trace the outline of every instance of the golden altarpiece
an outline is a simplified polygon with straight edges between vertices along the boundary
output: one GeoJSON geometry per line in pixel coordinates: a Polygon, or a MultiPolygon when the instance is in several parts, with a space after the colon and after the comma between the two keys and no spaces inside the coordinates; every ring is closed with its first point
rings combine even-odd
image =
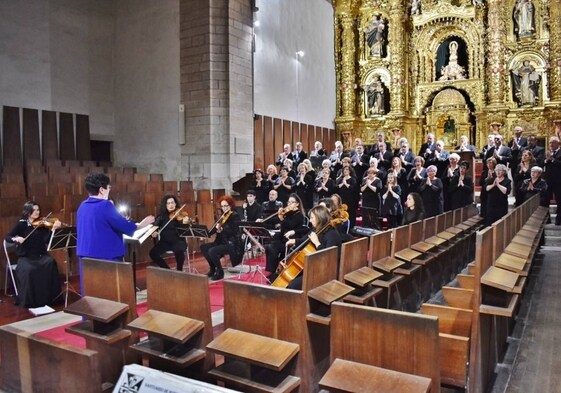
{"type": "Polygon", "coordinates": [[[501,134],[510,139],[514,125],[523,125],[526,135],[533,133],[541,137],[553,134],[554,125],[561,116],[561,1],[533,0],[334,0],[335,46],[337,93],[336,128],[348,146],[359,136],[366,143],[372,143],[378,131],[384,131],[391,142],[391,131],[397,129],[409,140],[412,148],[417,152],[427,133],[432,132],[452,151],[457,145],[461,135],[466,135],[478,149],[485,144],[493,122],[502,124],[501,134]]]}

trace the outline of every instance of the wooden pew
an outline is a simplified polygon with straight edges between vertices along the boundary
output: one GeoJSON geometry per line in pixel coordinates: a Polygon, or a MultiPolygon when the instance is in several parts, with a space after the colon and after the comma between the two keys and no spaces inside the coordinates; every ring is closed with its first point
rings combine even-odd
{"type": "Polygon", "coordinates": [[[181,375],[195,377],[199,379],[206,379],[208,371],[214,366],[214,354],[206,352],[206,347],[211,341],[213,337],[208,279],[204,276],[153,267],[148,267],[146,271],[148,312],[130,323],[129,327],[138,330],[147,332],[150,338],[133,345],[132,348],[145,356],[148,360],[150,367],[181,375]]]}
{"type": "Polygon", "coordinates": [[[322,323],[327,317],[318,314],[318,321],[310,321],[308,317],[317,311],[314,304],[318,300],[309,298],[309,291],[334,281],[337,273],[337,248],[330,248],[306,256],[302,291],[291,290],[228,280],[224,282],[224,325],[227,331],[232,328],[228,336],[248,338],[226,343],[218,337],[208,345],[208,349],[226,356],[224,364],[211,371],[210,374],[228,385],[244,391],[291,391],[298,387],[300,392],[315,392],[318,388],[318,381],[329,365],[329,325],[322,323]],[[294,344],[298,345],[298,352],[294,355],[294,344]],[[268,352],[263,354],[263,342],[268,352]],[[270,348],[279,349],[272,354],[270,348]]]}
{"type": "Polygon", "coordinates": [[[97,352],[89,349],[84,349],[61,343],[34,335],[9,325],[0,327],[0,390],[8,392],[79,392],[96,393],[104,390],[100,369],[100,358],[97,352]]]}
{"type": "Polygon", "coordinates": [[[394,307],[401,309],[401,298],[398,284],[404,279],[403,275],[394,274],[394,271],[406,263],[391,256],[392,248],[392,230],[376,233],[370,237],[369,248],[369,265],[374,269],[384,274],[372,283],[375,287],[379,287],[383,289],[382,297],[387,308],[392,307],[392,292],[395,299],[394,307]]]}
{"type": "MultiPolygon", "coordinates": [[[[351,362],[345,369],[350,376],[355,363],[379,367],[378,371],[389,383],[394,377],[393,371],[424,378],[430,381],[430,392],[440,392],[439,334],[437,317],[354,305],[337,302],[333,306],[331,338],[331,360],[333,364],[337,358],[351,362]],[[391,371],[384,373],[384,369],[391,371]]],[[[367,387],[359,386],[360,380],[348,378],[345,382],[352,386],[346,391],[374,391],[377,381],[371,380],[367,387]]],[[[427,392],[428,381],[416,377],[412,392],[427,392]]],[[[397,384],[385,391],[402,391],[399,378],[397,384]]]]}

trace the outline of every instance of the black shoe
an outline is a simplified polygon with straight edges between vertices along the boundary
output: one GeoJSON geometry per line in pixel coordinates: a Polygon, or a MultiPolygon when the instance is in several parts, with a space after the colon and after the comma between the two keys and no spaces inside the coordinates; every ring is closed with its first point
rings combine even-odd
{"type": "Polygon", "coordinates": [[[216,281],[220,280],[224,278],[224,272],[223,270],[219,270],[211,277],[211,281],[216,281]]]}
{"type": "Polygon", "coordinates": [[[216,271],[216,269],[215,268],[211,268],[207,274],[208,277],[211,278],[215,275],[216,271]]]}

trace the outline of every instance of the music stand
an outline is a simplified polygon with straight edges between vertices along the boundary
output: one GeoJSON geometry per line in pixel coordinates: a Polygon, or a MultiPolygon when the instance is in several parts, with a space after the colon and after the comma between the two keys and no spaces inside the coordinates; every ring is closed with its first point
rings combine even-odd
{"type": "MultiPolygon", "coordinates": [[[[192,224],[188,225],[177,225],[177,232],[179,236],[184,238],[188,244],[188,238],[199,239],[208,239],[209,237],[207,225],[192,224]]],[[[199,273],[196,268],[191,266],[191,260],[189,256],[189,251],[187,251],[187,257],[188,273],[199,273]]],[[[193,246],[192,255],[193,253],[193,260],[195,257],[195,251],[193,246]]]]}
{"type": "MultiPolygon", "coordinates": [[[[265,228],[263,224],[259,223],[252,223],[249,225],[240,227],[246,236],[244,244],[244,257],[240,266],[240,270],[238,276],[239,279],[243,271],[243,267],[246,261],[246,252],[248,243],[250,240],[252,244],[260,249],[260,251],[264,253],[265,249],[262,243],[263,241],[271,238],[271,234],[269,230],[265,228]]],[[[264,279],[268,283],[270,282],[263,272],[262,266],[258,265],[247,265],[249,269],[248,273],[252,273],[250,279],[253,282],[257,273],[259,273],[262,279],[264,279]],[[255,269],[252,268],[255,266],[255,269]]]]}
{"type": "Polygon", "coordinates": [[[70,269],[69,267],[70,263],[69,248],[75,248],[77,243],[77,236],[76,227],[62,227],[53,231],[47,249],[49,251],[64,250],[65,254],[65,259],[64,263],[65,267],[65,276],[64,289],[57,295],[56,299],[64,294],[65,300],[65,308],[67,305],[69,291],[81,297],[80,293],[75,290],[69,282],[70,274],[70,269]]]}
{"type": "Polygon", "coordinates": [[[156,231],[158,227],[151,224],[134,232],[133,236],[123,235],[123,238],[128,247],[130,253],[132,257],[133,271],[133,284],[136,291],[140,291],[136,284],[136,262],[137,264],[136,252],[137,248],[156,231]]]}

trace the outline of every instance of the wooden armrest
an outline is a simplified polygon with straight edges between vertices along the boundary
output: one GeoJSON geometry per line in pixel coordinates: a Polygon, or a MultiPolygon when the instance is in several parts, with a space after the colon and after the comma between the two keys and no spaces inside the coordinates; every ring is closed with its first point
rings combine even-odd
{"type": "Polygon", "coordinates": [[[339,281],[335,280],[331,280],[331,281],[318,287],[312,289],[308,291],[308,297],[316,300],[326,305],[329,305],[334,302],[353,292],[354,288],[348,285],[344,284],[339,281]]]}
{"type": "Polygon", "coordinates": [[[362,392],[379,393],[394,392],[425,393],[430,391],[431,383],[431,379],[424,377],[400,372],[388,369],[340,359],[336,359],[319,382],[320,388],[337,391],[346,392],[362,392]]]}
{"type": "Polygon", "coordinates": [[[512,292],[515,286],[519,276],[518,274],[501,268],[496,266],[491,266],[483,275],[481,278],[481,283],[493,287],[509,292],[512,292]]]}
{"type": "Polygon", "coordinates": [[[138,330],[147,332],[170,340],[179,343],[184,343],[192,337],[204,327],[204,322],[178,315],[154,310],[149,310],[138,318],[128,324],[129,327],[138,330]]]}
{"type": "Polygon", "coordinates": [[[89,319],[101,322],[107,323],[112,321],[129,310],[129,306],[126,304],[95,297],[86,296],[69,305],[64,310],[65,312],[76,315],[83,316],[89,319]]]}
{"type": "Polygon", "coordinates": [[[405,263],[402,261],[400,261],[390,256],[388,256],[376,261],[375,260],[372,264],[373,267],[386,273],[390,273],[397,268],[403,265],[405,263]]]}
{"type": "Polygon", "coordinates": [[[110,325],[107,325],[108,330],[101,332],[94,330],[93,322],[91,321],[84,321],[68,327],[64,330],[67,332],[88,339],[94,339],[100,342],[110,345],[129,338],[131,335],[131,331],[110,325]]]}
{"type": "Polygon", "coordinates": [[[273,370],[277,371],[281,371],[286,365],[299,351],[299,345],[293,343],[229,328],[207,345],[208,349],[227,357],[230,357],[273,370]]]}
{"type": "Polygon", "coordinates": [[[367,267],[363,267],[347,274],[343,276],[345,280],[360,287],[364,287],[365,286],[376,279],[382,276],[383,274],[371,268],[367,267]]]}

